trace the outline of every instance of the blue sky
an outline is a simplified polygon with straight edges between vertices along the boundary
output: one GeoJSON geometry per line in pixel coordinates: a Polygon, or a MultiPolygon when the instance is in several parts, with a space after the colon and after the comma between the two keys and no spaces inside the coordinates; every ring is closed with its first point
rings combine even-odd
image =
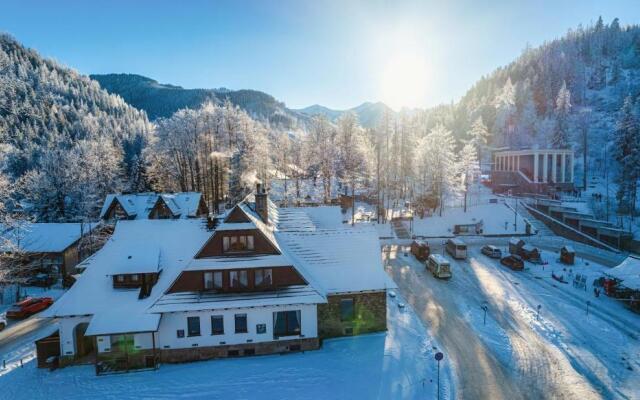
{"type": "Polygon", "coordinates": [[[382,100],[397,108],[401,106],[424,107],[457,100],[477,79],[518,56],[527,43],[535,46],[559,36],[581,23],[587,25],[602,15],[607,22],[617,16],[623,24],[640,23],[640,0],[591,0],[485,1],[481,0],[441,1],[269,1],[78,1],[58,0],[54,1],[4,0],[0,9],[0,30],[11,34],[24,44],[83,73],[131,72],[188,88],[203,87],[249,88],[265,91],[295,109],[317,103],[334,108],[349,108],[366,101],[382,100]]]}

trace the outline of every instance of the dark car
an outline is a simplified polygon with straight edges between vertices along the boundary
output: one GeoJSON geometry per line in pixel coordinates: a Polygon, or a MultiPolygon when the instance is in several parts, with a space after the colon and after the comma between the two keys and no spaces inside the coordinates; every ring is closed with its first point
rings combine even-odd
{"type": "Polygon", "coordinates": [[[40,273],[31,277],[27,280],[26,284],[30,286],[45,287],[49,287],[53,285],[56,281],[56,277],[45,273],[40,273]]]}
{"type": "Polygon", "coordinates": [[[524,268],[524,262],[520,256],[514,255],[508,255],[510,256],[503,257],[500,261],[501,264],[506,266],[513,270],[523,270],[524,268]]]}
{"type": "Polygon", "coordinates": [[[25,318],[37,313],[47,308],[53,304],[53,299],[49,297],[35,298],[29,297],[13,305],[6,313],[6,318],[16,319],[25,318]]]}
{"type": "Polygon", "coordinates": [[[500,249],[495,246],[490,245],[486,245],[481,248],[482,255],[483,254],[491,258],[499,259],[502,257],[502,253],[500,249]]]}

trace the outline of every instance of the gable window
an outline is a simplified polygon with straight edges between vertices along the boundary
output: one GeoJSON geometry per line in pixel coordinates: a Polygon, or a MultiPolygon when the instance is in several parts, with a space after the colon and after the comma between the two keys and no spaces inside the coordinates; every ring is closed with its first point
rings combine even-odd
{"type": "Polygon", "coordinates": [[[271,286],[272,284],[272,269],[256,269],[255,272],[255,286],[271,286]]]}
{"type": "Polygon", "coordinates": [[[274,333],[274,337],[289,336],[300,335],[301,331],[301,314],[300,310],[295,310],[291,311],[274,312],[273,315],[274,333]]]}
{"type": "Polygon", "coordinates": [[[247,326],[247,314],[235,314],[235,333],[247,333],[248,331],[247,326]]]}
{"type": "Polygon", "coordinates": [[[224,334],[224,319],[222,315],[212,315],[211,318],[211,334],[214,335],[220,335],[224,334]]]}
{"type": "Polygon", "coordinates": [[[200,336],[200,318],[198,317],[188,317],[187,320],[188,329],[187,332],[188,332],[188,336],[200,336]]]}
{"type": "Polygon", "coordinates": [[[247,270],[237,270],[233,271],[230,271],[230,284],[231,288],[246,288],[248,285],[248,274],[247,270]]]}
{"type": "Polygon", "coordinates": [[[347,299],[344,299],[340,300],[340,315],[341,321],[351,321],[353,320],[355,315],[354,304],[354,300],[351,298],[347,299]]]}
{"type": "Polygon", "coordinates": [[[231,236],[223,236],[223,252],[235,252],[250,251],[254,250],[254,239],[253,235],[235,235],[231,236]]]}

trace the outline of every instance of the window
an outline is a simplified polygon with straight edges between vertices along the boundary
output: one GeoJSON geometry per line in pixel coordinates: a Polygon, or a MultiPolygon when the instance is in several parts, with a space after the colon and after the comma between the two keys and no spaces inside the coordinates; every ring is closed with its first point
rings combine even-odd
{"type": "Polygon", "coordinates": [[[248,285],[248,274],[247,270],[239,270],[235,271],[230,271],[230,284],[231,288],[246,288],[248,285]]]}
{"type": "Polygon", "coordinates": [[[214,289],[221,289],[223,286],[223,273],[220,271],[218,271],[213,273],[213,285],[214,289]]]}
{"type": "Polygon", "coordinates": [[[178,329],[176,333],[177,333],[177,338],[184,338],[184,333],[185,333],[183,329],[178,329]]]}
{"type": "Polygon", "coordinates": [[[272,284],[272,269],[259,269],[255,270],[255,286],[271,286],[272,284]]]}
{"type": "Polygon", "coordinates": [[[139,278],[138,274],[132,274],[131,277],[131,281],[133,282],[137,282],[139,278]]]}
{"type": "Polygon", "coordinates": [[[124,282],[124,275],[117,275],[117,282],[121,283],[124,282]]]}
{"type": "Polygon", "coordinates": [[[245,314],[235,314],[235,333],[246,333],[248,332],[247,325],[247,315],[245,314]]]}
{"type": "Polygon", "coordinates": [[[265,334],[266,332],[266,324],[257,324],[256,327],[256,333],[259,334],[265,334]]]}
{"type": "Polygon", "coordinates": [[[274,324],[274,337],[289,336],[300,335],[301,331],[301,314],[300,310],[296,310],[292,311],[274,312],[273,314],[274,324]]]}
{"type": "Polygon", "coordinates": [[[200,318],[198,317],[188,317],[187,319],[188,331],[188,336],[200,336],[200,318]]]}
{"type": "Polygon", "coordinates": [[[353,320],[355,315],[354,308],[354,300],[352,299],[342,299],[340,302],[340,313],[341,321],[351,321],[353,320]]]}
{"type": "Polygon", "coordinates": [[[224,334],[224,324],[223,322],[224,320],[222,315],[215,315],[211,316],[211,334],[214,335],[220,335],[224,334]]]}
{"type": "Polygon", "coordinates": [[[223,236],[223,252],[239,252],[251,250],[254,250],[254,237],[251,235],[236,235],[232,236],[223,236]]]}
{"type": "Polygon", "coordinates": [[[213,283],[214,285],[213,278],[213,272],[205,272],[204,275],[204,289],[207,290],[213,289],[213,283]]]}

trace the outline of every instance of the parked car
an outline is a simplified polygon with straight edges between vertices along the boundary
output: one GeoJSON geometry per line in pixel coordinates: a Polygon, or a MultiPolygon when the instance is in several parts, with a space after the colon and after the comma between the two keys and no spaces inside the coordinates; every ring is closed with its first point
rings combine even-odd
{"type": "Polygon", "coordinates": [[[447,239],[446,246],[446,251],[455,259],[466,259],[467,255],[467,247],[465,243],[461,239],[457,238],[447,239]]]}
{"type": "Polygon", "coordinates": [[[502,257],[502,253],[500,249],[498,247],[491,245],[486,245],[481,248],[482,255],[483,254],[491,258],[499,259],[502,257]]]}
{"type": "Polygon", "coordinates": [[[7,321],[4,314],[0,314],[0,331],[1,331],[6,327],[7,323],[7,321]]]}
{"type": "Polygon", "coordinates": [[[500,261],[501,264],[506,266],[513,270],[523,270],[524,268],[524,262],[520,256],[514,255],[509,255],[507,256],[502,258],[500,261]]]}
{"type": "Polygon", "coordinates": [[[414,240],[411,245],[411,252],[418,260],[423,261],[427,260],[430,254],[430,249],[429,244],[425,241],[418,240],[414,240]]]}
{"type": "Polygon", "coordinates": [[[12,319],[16,319],[25,318],[37,313],[47,308],[53,304],[53,299],[49,297],[35,298],[29,297],[13,305],[6,313],[6,317],[12,319]]]}
{"type": "Polygon", "coordinates": [[[44,273],[39,273],[27,279],[26,284],[30,286],[45,287],[49,287],[53,285],[56,281],[56,277],[52,275],[44,273]]]}

